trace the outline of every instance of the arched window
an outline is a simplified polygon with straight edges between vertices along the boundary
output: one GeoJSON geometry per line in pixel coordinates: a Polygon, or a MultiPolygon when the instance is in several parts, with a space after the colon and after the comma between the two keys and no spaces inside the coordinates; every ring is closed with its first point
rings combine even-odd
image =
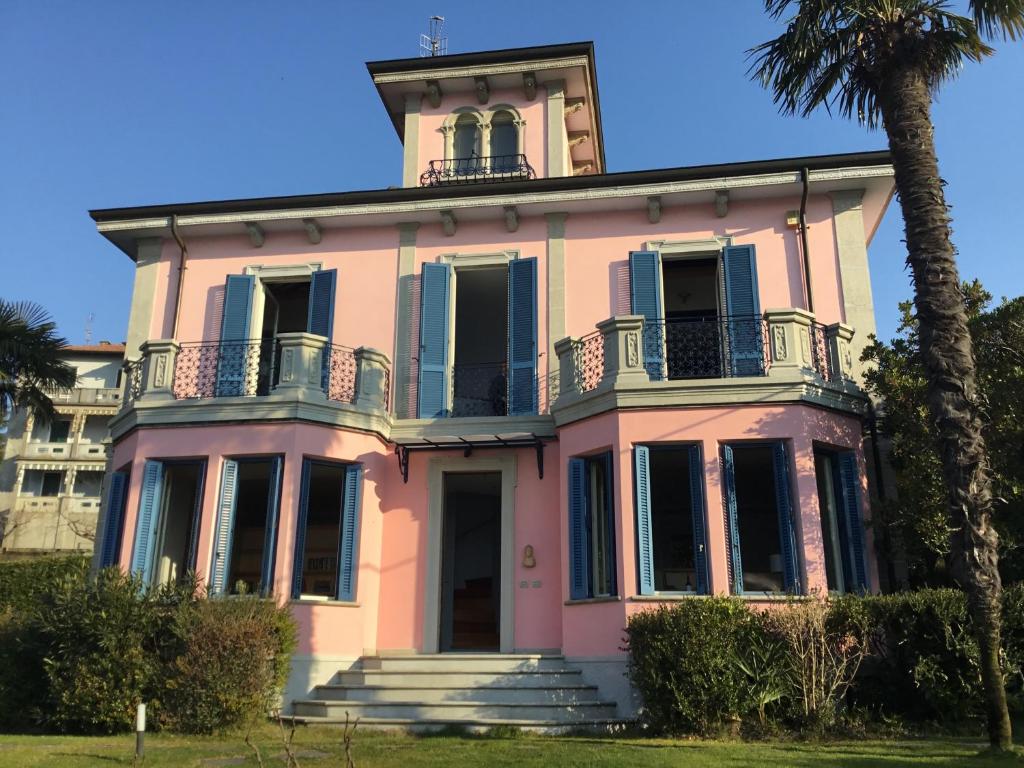
{"type": "Polygon", "coordinates": [[[491,156],[509,156],[516,155],[518,151],[518,136],[512,113],[508,111],[498,111],[491,120],[490,152],[491,156]]]}
{"type": "Polygon", "coordinates": [[[453,165],[456,173],[475,173],[481,154],[481,131],[476,116],[469,114],[461,114],[456,121],[455,128],[453,150],[453,165]]]}

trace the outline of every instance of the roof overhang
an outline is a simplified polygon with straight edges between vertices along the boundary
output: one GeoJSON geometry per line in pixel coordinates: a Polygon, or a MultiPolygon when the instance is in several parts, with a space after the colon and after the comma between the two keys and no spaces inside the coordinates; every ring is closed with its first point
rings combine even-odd
{"type": "Polygon", "coordinates": [[[134,259],[138,238],[171,237],[171,217],[188,236],[244,235],[248,224],[256,224],[270,237],[274,232],[301,231],[308,220],[315,220],[320,227],[388,226],[408,222],[437,222],[441,211],[452,210],[460,222],[502,217],[506,206],[516,206],[521,217],[557,212],[612,211],[632,207],[645,210],[649,198],[657,196],[664,207],[714,203],[717,192],[727,191],[731,201],[798,196],[801,191],[800,169],[808,169],[811,195],[858,189],[864,190],[864,214],[866,237],[870,238],[893,192],[893,174],[888,151],[881,151],[595,175],[448,187],[421,187],[98,210],[90,211],[100,233],[134,259]]]}

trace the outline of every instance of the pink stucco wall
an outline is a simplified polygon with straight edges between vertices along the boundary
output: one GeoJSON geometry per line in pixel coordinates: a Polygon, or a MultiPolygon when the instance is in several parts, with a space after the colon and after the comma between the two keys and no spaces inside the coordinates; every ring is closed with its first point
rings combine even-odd
{"type": "MultiPolygon", "coordinates": [[[[802,579],[806,592],[826,593],[823,549],[813,457],[813,444],[856,450],[865,484],[859,420],[803,405],[766,406],[615,411],[567,426],[560,431],[559,447],[562,458],[559,469],[564,487],[567,482],[568,457],[613,451],[613,484],[616,507],[616,538],[619,547],[617,576],[621,600],[567,605],[563,608],[563,652],[572,656],[617,655],[627,616],[652,604],[629,599],[638,594],[633,491],[632,450],[635,444],[698,443],[702,447],[706,488],[707,534],[712,592],[729,593],[722,489],[719,462],[720,447],[723,443],[756,440],[786,440],[793,464],[791,478],[797,515],[797,536],[802,545],[802,579]]],[[[562,528],[568,528],[567,499],[560,500],[562,528]]],[[[563,569],[563,598],[569,598],[568,571],[563,569]]],[[[866,484],[862,487],[865,520],[869,515],[866,484]]],[[[872,588],[877,588],[877,573],[872,559],[870,578],[872,588]]],[[[869,528],[867,550],[873,552],[869,528]]]]}

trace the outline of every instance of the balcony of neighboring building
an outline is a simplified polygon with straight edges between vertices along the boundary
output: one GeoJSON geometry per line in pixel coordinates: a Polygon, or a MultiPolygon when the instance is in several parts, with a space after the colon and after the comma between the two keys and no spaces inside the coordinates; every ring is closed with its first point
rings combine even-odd
{"type": "Polygon", "coordinates": [[[13,504],[3,520],[3,549],[8,552],[84,550],[91,548],[100,509],[101,487],[104,473],[102,468],[74,469],[57,468],[53,465],[29,465],[19,471],[13,504]]]}
{"type": "MultiPolygon", "coordinates": [[[[19,458],[30,461],[46,460],[67,461],[86,461],[105,462],[105,441],[108,431],[108,422],[116,410],[105,411],[98,413],[87,412],[83,413],[67,408],[66,402],[56,400],[57,414],[50,420],[33,419],[19,458]]],[[[117,400],[110,403],[120,403],[120,392],[117,400]]]]}

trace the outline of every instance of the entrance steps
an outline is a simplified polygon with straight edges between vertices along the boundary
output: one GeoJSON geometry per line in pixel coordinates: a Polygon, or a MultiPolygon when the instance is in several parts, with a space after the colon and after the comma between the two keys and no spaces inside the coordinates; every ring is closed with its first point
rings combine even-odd
{"type": "Polygon", "coordinates": [[[571,665],[561,655],[453,653],[425,655],[393,655],[364,657],[351,669],[339,671],[330,683],[315,687],[311,698],[292,702],[292,714],[300,721],[312,723],[345,723],[346,711],[351,721],[359,718],[361,725],[429,730],[455,726],[478,731],[497,726],[514,726],[529,730],[556,732],[579,728],[608,730],[623,725],[614,702],[601,699],[598,688],[585,682],[581,671],[571,665]]]}

